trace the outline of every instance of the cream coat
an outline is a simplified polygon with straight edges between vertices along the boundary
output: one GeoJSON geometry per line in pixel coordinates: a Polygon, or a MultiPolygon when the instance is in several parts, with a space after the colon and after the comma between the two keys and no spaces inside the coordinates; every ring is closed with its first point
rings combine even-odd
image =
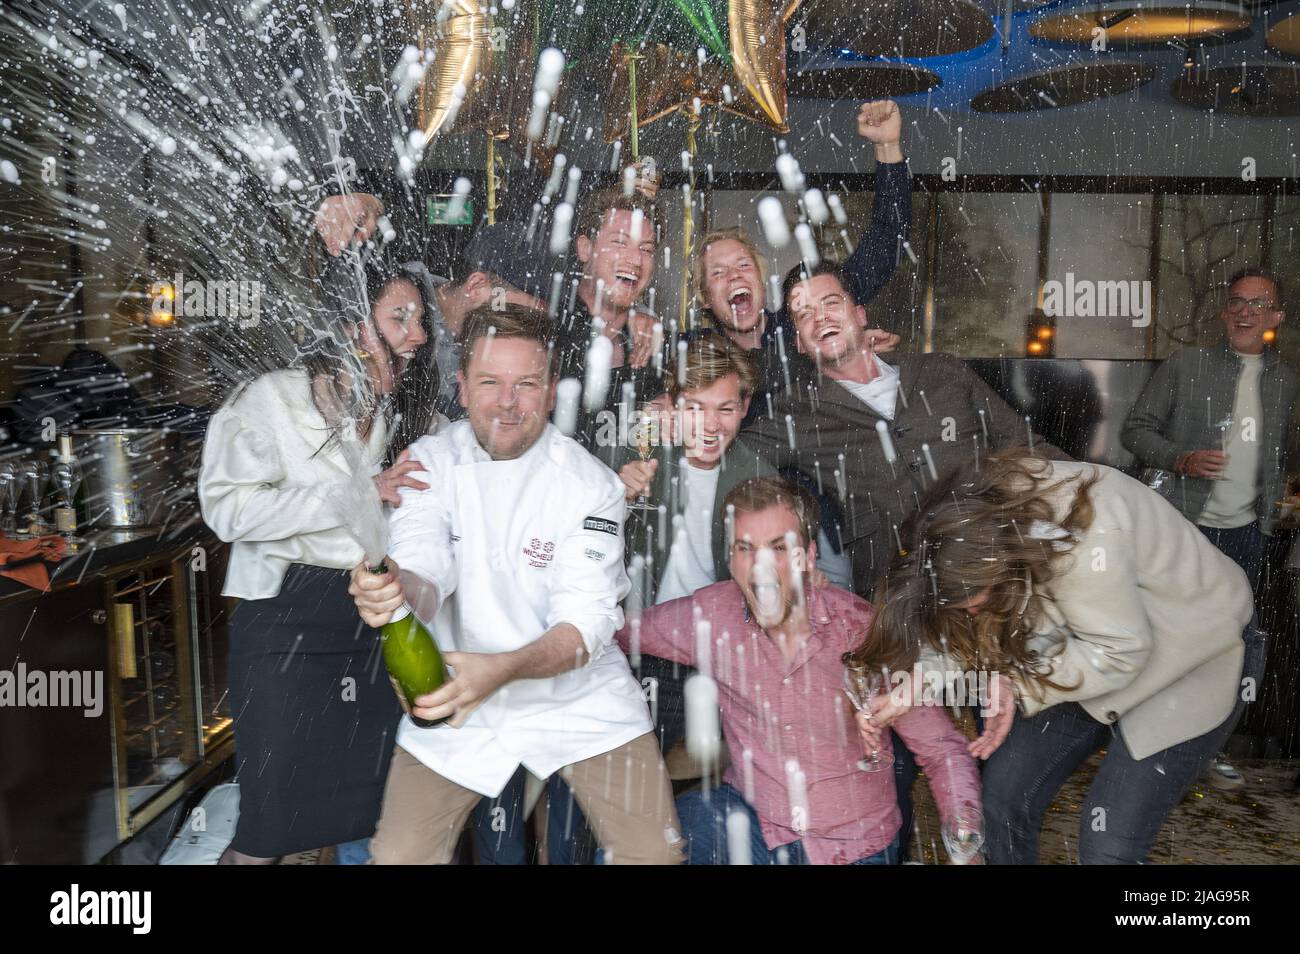
{"type": "MultiPolygon", "coordinates": [[[[1057,575],[1037,601],[1042,613],[1032,645],[1051,660],[1051,678],[1071,689],[1021,692],[1021,711],[1031,716],[1061,702],[1075,701],[1098,721],[1116,723],[1134,758],[1141,759],[1212,730],[1229,717],[1238,695],[1244,654],[1243,632],[1253,615],[1253,598],[1245,573],[1160,495],[1119,471],[1099,465],[1054,461],[1048,463],[1052,478],[1101,474],[1090,491],[1096,515],[1069,553],[1061,555],[1057,575]]],[[[1074,485],[1067,485],[1054,500],[1058,519],[1064,519],[1073,498],[1074,485]]]]}

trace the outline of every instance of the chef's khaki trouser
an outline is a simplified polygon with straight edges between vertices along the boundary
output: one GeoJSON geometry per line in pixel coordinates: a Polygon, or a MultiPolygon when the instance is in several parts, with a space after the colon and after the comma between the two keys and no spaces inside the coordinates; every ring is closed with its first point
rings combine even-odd
{"type": "MultiPolygon", "coordinates": [[[[669,778],[654,733],[647,733],[607,753],[566,766],[560,770],[605,853],[607,864],[679,864],[684,862],[683,846],[669,778]]],[[[450,864],[459,838],[473,808],[483,796],[438,775],[399,746],[394,751],[377,829],[370,846],[374,864],[450,864]]]]}

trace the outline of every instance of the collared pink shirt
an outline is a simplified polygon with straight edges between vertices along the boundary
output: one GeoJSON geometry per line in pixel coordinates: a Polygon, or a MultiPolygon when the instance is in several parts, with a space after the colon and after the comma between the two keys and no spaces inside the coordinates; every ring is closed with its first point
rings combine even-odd
{"type": "MultiPolygon", "coordinates": [[[[730,763],[725,778],[757,812],[769,850],[800,840],[812,864],[846,864],[877,853],[890,845],[901,825],[892,769],[868,774],[855,768],[864,753],[851,706],[842,689],[844,669],[840,656],[860,644],[875,614],[871,604],[835,586],[817,587],[810,597],[812,634],[789,664],[775,641],[750,619],[741,589],[731,580],[701,588],[692,595],[643,610],[637,647],[631,646],[631,623],[616,634],[621,647],[696,667],[716,680],[730,763]],[[708,650],[699,647],[698,619],[709,622],[708,650]]],[[[917,706],[893,725],[924,770],[944,818],[963,802],[981,805],[978,770],[964,739],[942,708],[917,706]]],[[[883,748],[891,746],[886,732],[883,748]]]]}

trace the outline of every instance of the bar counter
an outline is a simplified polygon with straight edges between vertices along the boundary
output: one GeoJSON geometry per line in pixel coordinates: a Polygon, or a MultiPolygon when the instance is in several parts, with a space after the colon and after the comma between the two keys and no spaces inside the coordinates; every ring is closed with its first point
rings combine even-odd
{"type": "MultiPolygon", "coordinates": [[[[233,752],[233,729],[227,705],[227,607],[220,593],[227,548],[203,525],[196,508],[177,508],[163,527],[86,532],[82,546],[49,569],[52,583],[46,593],[0,576],[0,681],[0,759],[0,860],[4,863],[94,863],[105,859],[159,818],[177,816],[185,795],[206,781],[233,752]]],[[[170,834],[166,819],[150,829],[148,855],[170,834]]]]}

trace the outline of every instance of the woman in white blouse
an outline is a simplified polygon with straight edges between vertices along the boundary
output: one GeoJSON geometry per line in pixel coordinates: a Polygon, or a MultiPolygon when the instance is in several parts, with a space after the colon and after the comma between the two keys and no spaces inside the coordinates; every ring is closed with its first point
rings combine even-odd
{"type": "Polygon", "coordinates": [[[374,832],[400,710],[383,666],[378,633],[360,622],[348,593],[348,570],[363,559],[362,547],[345,528],[349,515],[342,491],[351,473],[340,440],[355,441],[384,501],[397,506],[399,486],[423,487],[404,448],[431,428],[437,375],[428,326],[428,308],[419,282],[401,270],[374,260],[363,263],[365,298],[353,267],[336,260],[326,281],[330,302],[317,343],[295,366],[261,375],[238,391],[212,418],[204,448],[198,491],[205,521],[232,548],[224,594],[242,600],[231,620],[230,677],[241,807],[235,836],[221,863],[273,863],[284,854],[364,839],[374,832]]]}

